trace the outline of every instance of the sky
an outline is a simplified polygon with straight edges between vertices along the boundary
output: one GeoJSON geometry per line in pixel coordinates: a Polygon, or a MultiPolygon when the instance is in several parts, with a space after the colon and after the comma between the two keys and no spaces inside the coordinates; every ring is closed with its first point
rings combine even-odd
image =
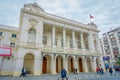
{"type": "Polygon", "coordinates": [[[90,15],[94,16],[93,22],[98,26],[98,30],[100,30],[99,36],[101,37],[103,33],[110,31],[112,29],[116,29],[114,28],[120,27],[120,8],[119,3],[120,5],[120,0],[0,0],[0,24],[5,25],[17,27],[19,27],[19,21],[21,8],[23,8],[24,4],[29,3],[33,3],[35,2],[45,10],[45,12],[46,12],[59,16],[67,18],[75,21],[84,23],[85,24],[90,23],[90,19],[89,15],[92,14],[90,15]]]}

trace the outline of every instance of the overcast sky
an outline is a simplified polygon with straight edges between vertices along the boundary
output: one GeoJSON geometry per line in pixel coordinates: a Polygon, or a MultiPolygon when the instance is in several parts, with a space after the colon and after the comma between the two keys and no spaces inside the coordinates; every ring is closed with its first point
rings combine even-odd
{"type": "Polygon", "coordinates": [[[52,13],[52,14],[67,18],[73,20],[86,24],[90,22],[89,14],[90,14],[95,17],[94,18],[93,22],[97,24],[98,28],[100,31],[100,35],[108,31],[117,27],[120,27],[120,0],[0,0],[0,24],[5,25],[18,27],[19,23],[20,11],[22,7],[23,9],[23,5],[27,3],[31,3],[35,2],[40,6],[47,12],[52,13]]]}

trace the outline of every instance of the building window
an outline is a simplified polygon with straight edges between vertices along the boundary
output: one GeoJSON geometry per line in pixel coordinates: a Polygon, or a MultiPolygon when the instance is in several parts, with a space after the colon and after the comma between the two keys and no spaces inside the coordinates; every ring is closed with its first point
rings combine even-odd
{"type": "Polygon", "coordinates": [[[113,33],[111,36],[110,34],[110,38],[112,46],[118,45],[117,44],[116,39],[113,33]]]}
{"type": "Polygon", "coordinates": [[[0,32],[0,36],[2,36],[2,32],[0,32]]]}
{"type": "Polygon", "coordinates": [[[13,43],[12,41],[10,44],[10,47],[14,47],[15,45],[14,41],[13,43]]]}
{"type": "Polygon", "coordinates": [[[34,28],[30,28],[28,32],[28,33],[32,34],[36,34],[36,30],[34,28]]]}
{"type": "Polygon", "coordinates": [[[77,43],[78,49],[81,49],[81,45],[79,40],[77,43]]]}
{"type": "Polygon", "coordinates": [[[27,40],[27,42],[31,43],[35,43],[36,41],[36,30],[34,28],[30,28],[28,31],[27,40]]]}
{"type": "Polygon", "coordinates": [[[70,48],[73,48],[73,42],[74,41],[70,40],[70,48]]]}
{"type": "Polygon", "coordinates": [[[55,45],[57,45],[57,37],[55,40],[55,45]]]}
{"type": "Polygon", "coordinates": [[[61,47],[63,47],[63,39],[61,39],[61,47]]]}
{"type": "Polygon", "coordinates": [[[43,44],[46,45],[47,43],[47,37],[45,36],[43,36],[43,44]]]}
{"type": "Polygon", "coordinates": [[[15,38],[17,37],[17,34],[12,34],[12,37],[15,38]]]}

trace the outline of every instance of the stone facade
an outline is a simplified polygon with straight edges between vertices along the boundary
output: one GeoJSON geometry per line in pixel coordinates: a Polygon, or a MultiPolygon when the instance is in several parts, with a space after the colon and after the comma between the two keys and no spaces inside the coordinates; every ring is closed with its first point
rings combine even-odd
{"type": "Polygon", "coordinates": [[[39,6],[35,3],[31,3],[29,4],[25,4],[23,8],[21,10],[19,27],[17,28],[0,25],[0,31],[3,35],[0,35],[0,45],[6,47],[11,47],[12,49],[12,56],[8,57],[0,57],[0,74],[3,75],[10,75],[19,76],[23,67],[27,68],[27,73],[30,74],[36,75],[47,74],[55,74],[60,73],[61,69],[65,68],[68,73],[73,73],[74,68],[76,68],[78,73],[83,72],[87,72],[85,73],[91,72],[95,72],[96,66],[97,66],[101,65],[103,68],[103,62],[101,54],[102,54],[98,35],[99,31],[97,30],[97,26],[93,23],[85,24],[71,20],[51,14],[50,14],[46,12],[39,6]],[[10,35],[14,35],[12,34],[17,35],[14,37],[10,35]]]}

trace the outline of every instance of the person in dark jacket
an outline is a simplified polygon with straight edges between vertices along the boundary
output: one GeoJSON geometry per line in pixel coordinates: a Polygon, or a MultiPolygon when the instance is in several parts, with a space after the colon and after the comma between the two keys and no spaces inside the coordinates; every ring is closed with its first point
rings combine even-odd
{"type": "Polygon", "coordinates": [[[64,69],[62,69],[61,72],[61,76],[62,80],[64,80],[65,77],[66,79],[67,80],[68,80],[66,75],[67,73],[68,72],[64,69]]]}
{"type": "Polygon", "coordinates": [[[113,70],[112,67],[109,67],[109,72],[112,77],[113,70]]]}
{"type": "Polygon", "coordinates": [[[26,69],[24,68],[23,67],[22,72],[20,76],[21,78],[22,76],[25,77],[26,75],[26,69]]]}

